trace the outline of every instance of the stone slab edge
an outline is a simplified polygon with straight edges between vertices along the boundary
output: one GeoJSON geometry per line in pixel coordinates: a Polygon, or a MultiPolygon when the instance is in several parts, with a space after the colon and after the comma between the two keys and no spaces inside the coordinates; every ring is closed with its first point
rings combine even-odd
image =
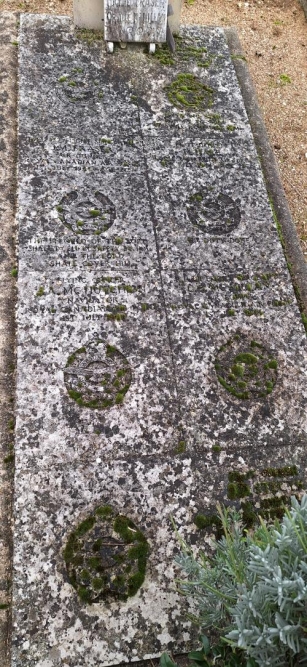
{"type": "MultiPolygon", "coordinates": [[[[290,211],[282,184],[279,170],[275,156],[270,143],[258,102],[256,93],[246,61],[241,58],[245,55],[235,28],[225,28],[226,38],[232,57],[247,113],[252,130],[256,147],[261,164],[269,197],[280,228],[285,255],[301,310],[307,314],[307,267],[298,236],[290,211]]],[[[307,0],[303,0],[306,4],[307,11],[307,0]]]]}
{"type": "Polygon", "coordinates": [[[17,46],[18,14],[11,12],[1,12],[0,17],[0,281],[1,285],[0,296],[0,605],[9,607],[0,609],[0,667],[8,667],[10,662],[11,586],[12,533],[11,526],[13,489],[13,470],[14,403],[15,383],[14,375],[15,363],[15,325],[16,277],[10,273],[16,264],[15,249],[16,148],[17,102],[17,80],[18,50],[17,46]]]}

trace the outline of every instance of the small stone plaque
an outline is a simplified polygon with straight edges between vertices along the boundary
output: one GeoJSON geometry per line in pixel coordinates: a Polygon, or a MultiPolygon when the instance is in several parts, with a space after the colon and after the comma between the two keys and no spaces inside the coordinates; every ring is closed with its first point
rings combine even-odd
{"type": "Polygon", "coordinates": [[[107,41],[122,42],[166,42],[167,0],[128,0],[105,0],[105,38],[107,41]]]}

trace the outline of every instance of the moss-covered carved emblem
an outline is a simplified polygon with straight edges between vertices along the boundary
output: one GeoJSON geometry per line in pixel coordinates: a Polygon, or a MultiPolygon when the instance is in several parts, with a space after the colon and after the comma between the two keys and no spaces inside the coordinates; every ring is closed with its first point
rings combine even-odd
{"type": "Polygon", "coordinates": [[[241,214],[239,202],[234,200],[227,194],[219,193],[215,198],[202,191],[193,193],[190,197],[187,203],[187,213],[192,223],[201,229],[205,233],[218,235],[223,234],[228,234],[238,227],[241,219],[241,214]]]}
{"type": "Polygon", "coordinates": [[[101,88],[101,83],[98,79],[94,78],[90,71],[85,71],[83,67],[77,67],[65,72],[59,77],[58,82],[60,89],[64,94],[67,100],[72,103],[77,103],[88,102],[95,99],[98,100],[103,97],[103,91],[101,88]]]}
{"type": "Polygon", "coordinates": [[[228,392],[240,399],[264,398],[273,391],[275,385],[277,380],[277,361],[272,353],[265,348],[262,344],[256,341],[248,339],[247,336],[237,334],[219,349],[215,363],[215,368],[219,381],[228,392]]]}
{"type": "Polygon", "coordinates": [[[89,603],[107,600],[125,600],[136,593],[143,583],[145,576],[146,566],[149,549],[146,538],[142,532],[130,518],[119,514],[109,505],[105,505],[98,508],[77,526],[69,536],[63,553],[69,580],[83,602],[89,603]]]}
{"type": "Polygon", "coordinates": [[[90,193],[86,191],[72,191],[64,196],[56,208],[60,220],[73,232],[80,235],[99,235],[108,230],[115,220],[116,214],[116,210],[114,205],[108,197],[98,191],[90,193]]]}
{"type": "Polygon", "coordinates": [[[213,96],[214,92],[212,88],[203,83],[199,78],[190,73],[180,73],[172,82],[165,87],[168,98],[173,105],[181,109],[194,110],[205,110],[211,107],[213,102],[213,96]]]}
{"type": "Polygon", "coordinates": [[[104,341],[97,340],[79,349],[69,356],[64,371],[64,380],[69,395],[79,406],[97,409],[105,409],[122,403],[132,381],[132,372],[128,361],[124,355],[115,347],[105,343],[104,341]]]}

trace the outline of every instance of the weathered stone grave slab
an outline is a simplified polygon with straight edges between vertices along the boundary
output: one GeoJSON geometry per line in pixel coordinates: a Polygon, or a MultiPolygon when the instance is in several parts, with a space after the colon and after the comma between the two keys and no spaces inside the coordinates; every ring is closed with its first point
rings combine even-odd
{"type": "Polygon", "coordinates": [[[269,518],[280,514],[291,493],[299,494],[306,485],[306,338],[268,200],[248,121],[222,29],[184,29],[174,57],[163,47],[154,58],[135,50],[106,55],[99,43],[89,46],[73,35],[69,19],[24,15],[20,25],[19,173],[18,374],[16,440],[13,667],[97,667],[159,655],[164,648],[182,652],[192,647],[194,632],[186,616],[187,607],[174,588],[174,558],[178,545],[171,521],[172,516],[181,534],[196,547],[209,544],[211,531],[219,532],[214,506],[217,500],[237,505],[249,526],[258,511],[269,518]]]}

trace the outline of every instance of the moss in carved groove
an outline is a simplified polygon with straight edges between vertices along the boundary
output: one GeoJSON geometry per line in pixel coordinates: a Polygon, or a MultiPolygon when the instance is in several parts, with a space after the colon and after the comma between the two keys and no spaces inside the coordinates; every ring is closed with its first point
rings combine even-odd
{"type": "Polygon", "coordinates": [[[131,519],[123,515],[119,515],[110,505],[97,507],[91,515],[81,522],[69,536],[63,554],[70,582],[83,602],[90,603],[110,599],[125,600],[136,593],[144,581],[149,550],[148,543],[144,534],[131,519]]]}
{"type": "Polygon", "coordinates": [[[249,340],[247,336],[239,334],[231,339],[219,349],[215,363],[215,368],[219,382],[229,393],[240,399],[261,398],[266,396],[272,392],[277,380],[277,371],[278,365],[277,361],[269,351],[260,343],[253,340],[249,340]]]}
{"type": "MultiPolygon", "coordinates": [[[[127,359],[117,348],[97,339],[86,346],[81,347],[69,356],[64,371],[64,379],[68,394],[79,406],[95,409],[105,409],[122,403],[130,386],[132,378],[131,368],[127,359]]],[[[109,319],[118,319],[117,315],[125,316],[126,307],[122,306],[119,311],[109,312],[109,319]]]]}
{"type": "Polygon", "coordinates": [[[296,465],[292,465],[290,466],[286,466],[278,468],[269,467],[264,469],[262,472],[267,476],[272,477],[282,477],[294,476],[298,475],[298,469],[296,465]]]}
{"type": "Polygon", "coordinates": [[[172,83],[168,84],[165,88],[168,97],[171,103],[175,106],[189,110],[197,109],[198,110],[207,109],[212,106],[214,90],[208,86],[192,74],[188,73],[181,73],[174,79],[172,83]]]}
{"type": "MultiPolygon", "coordinates": [[[[298,499],[302,490],[306,488],[303,479],[298,477],[299,471],[296,465],[287,465],[283,467],[271,467],[262,469],[258,471],[251,469],[244,472],[235,469],[228,472],[227,496],[233,502],[235,507],[240,510],[244,528],[251,529],[256,525],[261,517],[271,522],[283,515],[290,502],[291,495],[295,495],[298,499]],[[248,495],[249,499],[245,500],[248,495]]],[[[218,514],[204,514],[200,513],[193,520],[199,530],[216,528],[220,520],[218,514]]]]}
{"type": "Polygon", "coordinates": [[[186,450],[186,442],[182,440],[180,441],[179,441],[177,446],[176,450],[175,450],[177,454],[181,454],[185,452],[186,450]]]}
{"type": "Polygon", "coordinates": [[[175,36],[176,51],[172,54],[167,44],[157,45],[155,54],[148,57],[158,61],[161,65],[169,67],[178,64],[190,63],[200,68],[209,68],[210,66],[217,56],[213,53],[209,53],[206,47],[197,45],[194,40],[184,39],[179,36],[175,36]]]}

